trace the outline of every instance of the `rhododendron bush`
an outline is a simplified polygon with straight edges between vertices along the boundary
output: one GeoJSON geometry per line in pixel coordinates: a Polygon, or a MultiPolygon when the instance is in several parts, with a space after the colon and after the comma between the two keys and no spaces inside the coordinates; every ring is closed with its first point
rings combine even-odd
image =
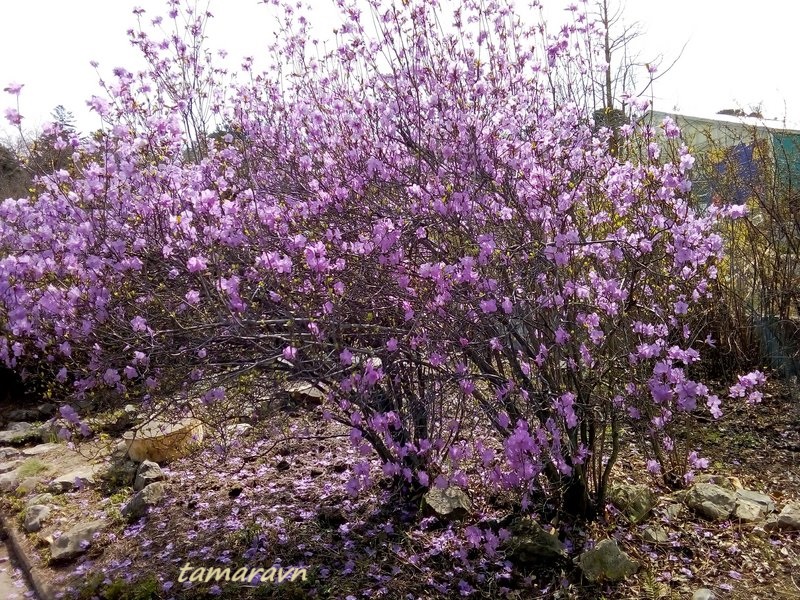
{"type": "MultiPolygon", "coordinates": [[[[603,33],[577,8],[570,23],[550,36],[533,11],[515,12],[503,2],[372,1],[363,11],[339,1],[343,22],[329,53],[313,42],[308,11],[280,5],[281,33],[269,50],[271,67],[259,75],[249,60],[235,79],[203,48],[205,15],[173,2],[167,24],[142,16],[131,36],[150,66],[139,74],[119,68],[91,103],[103,126],[86,140],[51,131],[73,150],[70,167],[39,179],[31,196],[1,203],[0,356],[10,367],[47,369],[75,395],[132,400],[217,406],[242,374],[320,383],[328,394],[325,414],[351,427],[351,440],[366,458],[376,451],[385,475],[413,488],[486,482],[517,491],[525,504],[537,494],[559,499],[570,511],[588,513],[603,499],[624,428],[639,431],[655,470],[669,471],[676,444],[669,431],[677,415],[705,409],[719,415],[720,399],[689,373],[704,343],[694,337],[697,306],[706,299],[722,245],[714,229],[718,213],[699,214],[691,207],[688,173],[693,163],[672,123],[650,124],[635,117],[615,133],[592,123],[591,82],[605,65],[594,52],[603,33]]],[[[372,483],[367,462],[353,465],[352,493],[372,483]]],[[[758,373],[741,378],[731,394],[747,396],[763,377],[758,373]]],[[[68,409],[66,419],[76,426],[81,419],[68,409]]]]}

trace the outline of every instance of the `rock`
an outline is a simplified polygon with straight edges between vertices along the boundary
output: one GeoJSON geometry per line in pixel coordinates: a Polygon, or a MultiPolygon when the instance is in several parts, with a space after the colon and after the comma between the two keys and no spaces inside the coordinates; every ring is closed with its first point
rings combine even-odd
{"type": "Polygon", "coordinates": [[[656,544],[661,544],[669,541],[669,536],[666,530],[662,527],[658,525],[651,526],[648,526],[643,532],[642,536],[645,541],[656,544]]]}
{"type": "Polygon", "coordinates": [[[80,489],[87,485],[94,484],[96,475],[100,469],[96,464],[71,471],[51,481],[48,487],[48,491],[55,494],[72,491],[74,489],[80,489]]]}
{"type": "Polygon", "coordinates": [[[664,514],[669,520],[673,520],[677,519],[680,515],[683,509],[683,505],[681,504],[672,503],[667,505],[664,509],[664,514]]]}
{"type": "Polygon", "coordinates": [[[19,469],[14,470],[0,475],[0,491],[8,493],[13,492],[18,486],[20,479],[19,469]]]}
{"type": "Polygon", "coordinates": [[[741,483],[738,478],[714,474],[705,473],[696,476],[693,481],[694,484],[704,483],[705,484],[713,484],[731,491],[735,491],[742,487],[741,483]]]}
{"type": "Polygon", "coordinates": [[[138,468],[138,464],[129,460],[123,460],[119,461],[112,461],[107,470],[99,476],[103,484],[110,488],[128,487],[134,485],[136,475],[138,468]]]}
{"type": "Polygon", "coordinates": [[[54,497],[52,493],[41,493],[33,496],[26,501],[26,507],[30,507],[34,505],[44,505],[52,501],[54,497]]]}
{"type": "Polygon", "coordinates": [[[27,422],[9,422],[7,429],[8,430],[0,431],[0,443],[6,444],[18,441],[28,434],[33,432],[33,425],[27,422]]]}
{"type": "Polygon", "coordinates": [[[734,511],[734,517],[744,521],[755,521],[763,519],[769,514],[775,511],[776,507],[771,497],[765,494],[750,490],[743,489],[739,489],[735,491],[737,496],[736,505],[734,511]]]}
{"type": "Polygon", "coordinates": [[[64,426],[55,418],[51,418],[42,424],[39,428],[39,438],[42,443],[51,443],[59,439],[59,434],[64,426]]]}
{"type": "Polygon", "coordinates": [[[41,418],[49,418],[53,416],[57,409],[56,405],[51,403],[43,403],[35,407],[41,418]]]}
{"type": "Polygon", "coordinates": [[[151,507],[157,505],[163,497],[166,491],[166,487],[163,482],[155,482],[146,486],[141,490],[135,493],[133,497],[122,507],[121,514],[130,521],[135,521],[146,515],[149,511],[151,507]]]}
{"type": "Polygon", "coordinates": [[[92,431],[99,432],[105,432],[112,435],[116,435],[129,428],[134,424],[130,414],[122,410],[117,410],[105,413],[99,416],[87,419],[86,422],[92,431]]]}
{"type": "Polygon", "coordinates": [[[234,424],[231,424],[225,427],[225,432],[227,437],[233,439],[239,438],[244,436],[248,434],[252,429],[252,425],[245,423],[238,423],[234,424]]]}
{"type": "Polygon", "coordinates": [[[42,477],[32,476],[26,478],[20,482],[15,491],[19,495],[27,495],[35,491],[44,485],[45,481],[42,477]]]}
{"type": "Polygon", "coordinates": [[[776,521],[777,528],[785,530],[800,530],[800,502],[788,502],[778,515],[776,521]]]}
{"type": "Polygon", "coordinates": [[[660,509],[661,513],[670,521],[673,521],[678,518],[683,510],[683,504],[676,504],[671,502],[660,509]]]}
{"type": "Polygon", "coordinates": [[[760,506],[751,502],[737,499],[734,510],[731,516],[734,519],[744,522],[752,523],[763,519],[766,515],[760,506]]]}
{"type": "Polygon", "coordinates": [[[170,461],[190,454],[198,444],[202,442],[204,435],[204,426],[198,419],[183,419],[176,422],[170,422],[153,420],[135,431],[126,432],[122,437],[128,445],[127,450],[131,459],[137,462],[148,460],[158,463],[170,461]]]}
{"type": "Polygon", "coordinates": [[[559,540],[557,536],[547,532],[535,521],[531,519],[519,519],[510,525],[511,536],[507,543],[507,555],[513,564],[524,567],[530,567],[544,563],[549,564],[554,561],[566,559],[567,554],[565,545],[559,540]]]}
{"type": "Polygon", "coordinates": [[[304,382],[291,382],[284,385],[283,390],[294,402],[303,402],[315,405],[321,404],[327,398],[327,391],[309,382],[304,382]]]}
{"type": "Polygon", "coordinates": [[[639,523],[647,517],[656,503],[656,498],[652,491],[646,485],[634,485],[621,483],[616,485],[611,488],[608,494],[609,500],[628,518],[631,523],[639,523]]]}
{"type": "Polygon", "coordinates": [[[423,500],[428,512],[440,517],[456,519],[461,519],[467,516],[471,512],[472,508],[471,502],[466,492],[455,486],[450,486],[444,489],[435,487],[431,489],[424,495],[423,500]]]}
{"type": "Polygon", "coordinates": [[[29,457],[41,455],[50,452],[63,450],[63,446],[57,443],[43,443],[37,445],[30,448],[26,448],[22,450],[22,454],[29,457]]]}
{"type": "Polygon", "coordinates": [[[19,457],[20,453],[19,449],[11,447],[0,447],[0,460],[6,461],[14,459],[19,457]]]}
{"type": "Polygon", "coordinates": [[[707,588],[698,588],[694,593],[691,600],[716,600],[716,596],[713,591],[707,588]]]}
{"type": "Polygon", "coordinates": [[[591,582],[617,582],[621,581],[637,572],[639,568],[639,563],[633,560],[625,553],[620,550],[616,542],[611,539],[604,539],[595,548],[580,555],[576,561],[584,575],[591,582]]]}
{"type": "Polygon", "coordinates": [[[723,520],[728,518],[734,510],[737,496],[733,491],[712,483],[697,483],[690,488],[686,496],[685,501],[686,505],[697,513],[711,520],[723,520]]]}
{"type": "Polygon", "coordinates": [[[136,472],[134,484],[134,490],[139,491],[151,483],[162,481],[166,478],[164,473],[158,464],[151,461],[143,461],[139,466],[136,472]]]}
{"type": "Polygon", "coordinates": [[[9,421],[24,422],[39,420],[40,414],[37,409],[15,409],[8,412],[6,416],[9,421]]]}
{"type": "Polygon", "coordinates": [[[112,451],[109,456],[112,463],[121,463],[128,459],[128,444],[124,441],[119,441],[114,447],[112,451]]]}
{"type": "Polygon", "coordinates": [[[775,512],[775,502],[768,496],[759,492],[755,492],[751,490],[740,489],[736,491],[736,497],[760,505],[768,513],[775,512]]]}
{"type": "Polygon", "coordinates": [[[685,500],[689,490],[682,489],[674,492],[668,496],[665,497],[667,501],[673,502],[681,504],[685,503],[685,500]]]}
{"type": "Polygon", "coordinates": [[[69,560],[76,557],[85,552],[91,543],[95,534],[101,531],[105,528],[106,523],[102,519],[76,525],[72,528],[53,541],[50,546],[52,561],[62,561],[69,560]]]}
{"type": "Polygon", "coordinates": [[[24,520],[24,527],[27,532],[31,533],[39,531],[42,527],[42,522],[45,521],[51,512],[51,508],[47,506],[39,504],[34,504],[26,508],[24,520]]]}
{"type": "Polygon", "coordinates": [[[0,474],[7,473],[16,469],[24,462],[21,460],[12,460],[12,461],[0,463],[0,474]]]}

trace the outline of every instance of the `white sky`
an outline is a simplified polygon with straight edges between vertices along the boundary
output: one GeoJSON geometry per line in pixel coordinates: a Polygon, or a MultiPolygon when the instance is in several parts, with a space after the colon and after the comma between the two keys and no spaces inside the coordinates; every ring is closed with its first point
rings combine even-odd
{"type": "MultiPolygon", "coordinates": [[[[662,54],[666,65],[676,58],[685,43],[687,48],[674,68],[655,84],[655,109],[707,116],[723,108],[762,106],[765,117],[800,121],[800,77],[798,73],[796,44],[800,19],[800,2],[790,0],[624,0],[626,22],[638,21],[643,34],[638,43],[642,60],[662,54]]],[[[100,62],[100,73],[107,76],[114,66],[136,67],[136,54],[127,41],[126,30],[135,23],[131,8],[141,6],[151,16],[164,13],[165,0],[1,0],[0,33],[0,90],[11,82],[26,84],[19,101],[25,129],[44,123],[59,103],[75,114],[80,130],[89,130],[98,124],[85,107],[85,100],[98,92],[98,74],[89,64],[92,59],[100,62]]],[[[253,0],[209,0],[214,17],[209,27],[210,47],[226,49],[232,58],[261,54],[271,38],[274,25],[270,10],[253,0]]],[[[333,0],[312,0],[321,35],[335,27],[333,0]]],[[[0,140],[10,133],[1,113],[14,99],[0,91],[0,140]]],[[[559,20],[567,0],[543,0],[559,20]]]]}

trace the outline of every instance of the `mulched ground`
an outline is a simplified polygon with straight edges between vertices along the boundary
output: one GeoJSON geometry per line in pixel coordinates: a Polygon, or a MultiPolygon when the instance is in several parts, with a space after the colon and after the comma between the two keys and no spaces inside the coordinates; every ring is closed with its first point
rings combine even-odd
{"type": "MultiPolygon", "coordinates": [[[[262,423],[222,457],[211,450],[169,465],[169,498],[140,523],[126,525],[118,511],[131,492],[125,489],[95,488],[65,495],[52,528],[65,528],[76,519],[105,518],[114,524],[78,562],[52,570],[52,585],[67,597],[124,599],[169,598],[281,598],[390,598],[571,598],[576,599],[687,598],[699,587],[710,587],[720,599],[800,598],[800,544],[797,533],[769,533],[733,522],[709,523],[684,510],[671,520],[660,505],[645,525],[630,525],[610,507],[602,520],[587,524],[555,524],[574,557],[582,545],[613,536],[628,553],[643,564],[638,574],[615,587],[588,585],[569,560],[520,573],[504,558],[496,524],[512,507],[500,494],[475,490],[475,514],[464,522],[445,523],[421,514],[419,500],[399,499],[381,487],[380,467],[374,462],[370,474],[377,482],[372,491],[352,498],[345,491],[351,465],[363,459],[350,446],[346,428],[323,419],[321,407],[289,407],[262,423]],[[178,582],[179,570],[188,563],[193,566],[231,566],[232,574],[238,567],[307,567],[307,580],[291,582],[216,583],[178,582]],[[643,528],[659,522],[671,536],[666,544],[648,545],[642,538],[643,528]]],[[[780,382],[771,381],[762,404],[753,407],[729,404],[722,420],[702,423],[683,432],[686,445],[700,449],[710,461],[709,471],[737,477],[745,487],[769,493],[780,507],[788,500],[800,500],[800,405],[780,382]]],[[[626,444],[618,468],[618,480],[654,485],[633,445],[626,444]]],[[[45,545],[30,535],[30,546],[46,561],[45,545]]],[[[659,489],[664,501],[671,490],[659,489]]],[[[7,501],[4,511],[16,507],[7,501]]]]}

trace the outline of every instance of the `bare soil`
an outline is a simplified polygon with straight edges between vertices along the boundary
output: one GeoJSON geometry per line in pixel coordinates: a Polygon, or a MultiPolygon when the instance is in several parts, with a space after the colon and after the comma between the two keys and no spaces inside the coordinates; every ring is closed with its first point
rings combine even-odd
{"type": "MultiPolygon", "coordinates": [[[[97,485],[56,497],[56,513],[42,533],[27,535],[28,550],[44,566],[48,560],[47,538],[77,522],[103,517],[110,525],[77,562],[47,568],[50,585],[66,597],[118,599],[292,598],[570,598],[575,599],[690,598],[695,589],[708,586],[721,599],[751,600],[779,598],[800,599],[800,544],[797,532],[767,532],[757,526],[728,521],[713,524],[684,509],[672,519],[664,511],[673,491],[660,486],[647,472],[634,444],[626,443],[615,474],[618,480],[648,484],[661,495],[661,502],[647,522],[632,526],[610,506],[601,519],[590,523],[553,523],[575,557],[583,544],[611,537],[642,565],[638,574],[615,586],[587,584],[570,560],[521,572],[505,559],[501,545],[493,557],[471,546],[469,525],[489,530],[513,508],[511,500],[479,484],[471,491],[476,513],[463,522],[446,523],[420,513],[420,498],[402,498],[385,488],[377,462],[372,461],[371,474],[376,483],[369,492],[351,498],[345,491],[351,466],[363,459],[351,448],[346,427],[324,420],[321,406],[289,407],[277,415],[269,427],[286,435],[261,438],[257,428],[226,456],[218,456],[210,446],[200,454],[168,464],[169,492],[165,501],[140,522],[128,525],[118,511],[133,492],[128,486],[97,485]],[[267,568],[306,567],[306,581],[299,570],[297,581],[209,582],[179,581],[182,566],[187,577],[198,567],[267,568]],[[644,542],[643,529],[657,522],[668,532],[669,542],[656,545],[644,542]]],[[[729,405],[723,419],[702,421],[683,432],[683,442],[711,460],[708,471],[737,478],[744,487],[770,494],[779,508],[789,501],[800,499],[800,405],[780,381],[769,382],[763,403],[755,406],[729,405]]],[[[56,471],[77,465],[76,455],[67,452],[39,457],[56,471]]],[[[2,499],[4,514],[21,515],[22,501],[10,495],[2,499]]]]}

